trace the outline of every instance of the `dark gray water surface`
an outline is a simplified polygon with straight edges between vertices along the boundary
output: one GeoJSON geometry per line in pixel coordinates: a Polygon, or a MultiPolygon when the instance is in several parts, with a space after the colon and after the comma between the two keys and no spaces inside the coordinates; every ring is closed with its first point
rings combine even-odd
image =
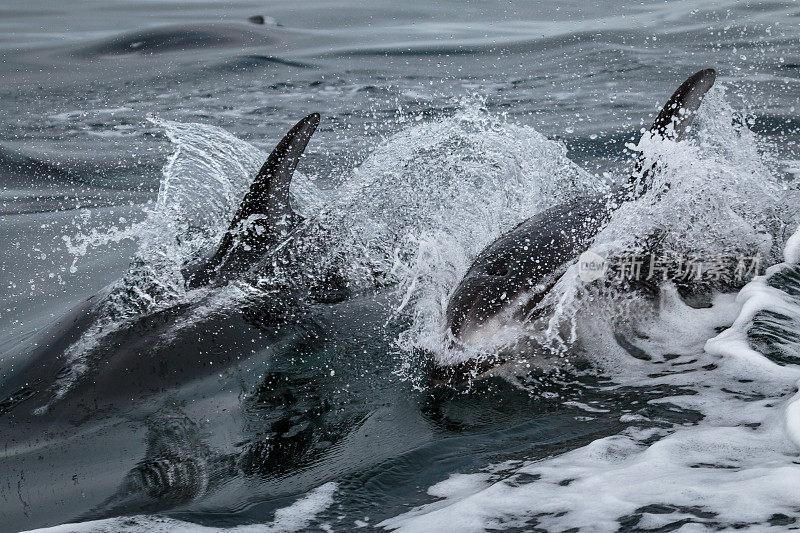
{"type": "MultiPolygon", "coordinates": [[[[62,238],[144,220],[144,209],[155,201],[172,143],[148,117],[215,125],[268,151],[301,116],[319,111],[323,120],[300,167],[322,188],[333,188],[387,137],[415,122],[450,116],[468,104],[565,142],[571,159],[592,173],[623,174],[630,163],[624,150],[682,80],[700,68],[715,67],[731,102],[756,118],[750,128],[772,144],[777,171],[788,180],[796,170],[800,99],[800,6],[793,2],[442,2],[134,2],[88,1],[72,3],[31,0],[0,5],[0,365],[6,375],[30,352],[32,335],[125,273],[137,243],[130,239],[90,249],[75,261],[62,238]]],[[[316,309],[306,321],[277,331],[241,310],[197,324],[188,342],[154,351],[195,366],[201,353],[220,365],[173,387],[154,385],[151,392],[109,399],[109,409],[89,418],[2,426],[4,447],[0,454],[0,531],[10,531],[113,516],[161,513],[194,523],[222,526],[269,522],[274,511],[329,480],[338,483],[335,504],[313,520],[346,530],[368,515],[370,525],[432,500],[426,489],[453,473],[474,471],[488,464],[545,458],[624,430],[621,414],[641,411],[647,401],[682,391],[609,387],[607,376],[564,374],[519,386],[495,377],[466,392],[431,391],[400,375],[395,339],[407,323],[392,320],[392,296],[368,297],[316,309]],[[599,408],[591,415],[568,400],[599,408]]],[[[653,426],[695,422],[695,412],[661,403],[646,407],[653,426]]],[[[147,324],[109,343],[108,360],[162,326],[147,324]]]]}

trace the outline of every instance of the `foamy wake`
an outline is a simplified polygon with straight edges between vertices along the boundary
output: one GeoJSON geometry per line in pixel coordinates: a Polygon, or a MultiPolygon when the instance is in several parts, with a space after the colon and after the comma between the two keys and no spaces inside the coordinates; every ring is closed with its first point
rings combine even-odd
{"type": "MultiPolygon", "coordinates": [[[[396,531],[482,531],[493,529],[538,527],[548,531],[614,531],[622,529],[698,531],[728,529],[760,530],[797,525],[800,496],[800,466],[797,462],[800,439],[800,395],[795,394],[800,374],[800,230],[790,238],[783,252],[784,261],[742,288],[737,297],[717,294],[710,309],[689,308],[669,285],[664,287],[657,306],[633,306],[632,320],[638,333],[632,342],[651,358],[645,361],[633,358],[614,340],[619,321],[604,311],[624,308],[623,301],[588,299],[574,267],[564,276],[545,304],[556,310],[549,331],[561,336],[560,322],[570,322],[568,342],[584,349],[618,386],[634,386],[644,391],[669,386],[675,395],[646,401],[686,415],[682,423],[660,419],[645,407],[621,415],[625,430],[550,459],[492,464],[474,473],[454,474],[427,490],[435,501],[382,522],[379,526],[396,531]]],[[[785,225],[797,224],[790,193],[776,185],[775,170],[769,163],[769,153],[724,100],[724,91],[716,90],[702,107],[695,139],[681,145],[645,140],[635,149],[663,167],[654,187],[641,201],[624,206],[595,242],[594,250],[602,255],[634,249],[649,232],[665,233],[663,247],[681,253],[759,253],[775,264],[785,225]]]]}
{"type": "MultiPolygon", "coordinates": [[[[790,191],[777,179],[781,171],[773,163],[770,147],[747,128],[747,118],[728,104],[724,85],[711,89],[700,109],[691,137],[678,143],[644,136],[638,145],[629,145],[628,149],[643,156],[645,168],[657,167],[652,185],[640,199],[623,204],[593,242],[590,250],[608,259],[623,254],[646,254],[656,240],[659,256],[689,257],[758,256],[766,266],[778,262],[787,227],[797,227],[797,212],[791,207],[798,198],[797,190],[790,191]]],[[[529,186],[529,196],[547,195],[543,201],[518,200],[510,209],[517,219],[500,218],[471,204],[487,222],[469,221],[486,230],[472,232],[444,224],[432,231],[420,231],[415,235],[416,255],[406,263],[402,282],[407,289],[403,307],[413,323],[399,341],[401,348],[409,354],[421,351],[447,365],[471,356],[446,347],[444,310],[450,294],[478,252],[515,223],[565,200],[603,190],[603,179],[578,172],[573,180],[565,180],[561,172],[574,166],[554,141],[543,141],[538,153],[529,152],[541,174],[531,173],[521,180],[529,186]],[[538,190],[529,184],[546,181],[538,190]],[[549,142],[553,145],[549,151],[543,149],[549,142]]],[[[520,328],[517,333],[530,337],[534,345],[545,346],[555,353],[566,354],[577,340],[577,318],[586,314],[588,301],[595,315],[601,311],[598,299],[606,301],[605,316],[620,315],[631,294],[601,294],[580,280],[577,265],[572,265],[539,305],[549,319],[529,328],[520,328]]],[[[614,178],[619,184],[627,180],[627,174],[614,178]]]]}
{"type": "MultiPolygon", "coordinates": [[[[710,309],[691,309],[673,293],[663,296],[657,318],[646,329],[649,338],[640,343],[654,357],[650,362],[615,358],[620,383],[646,388],[670,385],[688,393],[648,401],[698,413],[700,421],[664,427],[644,409],[624,414],[619,420],[628,426],[623,432],[547,460],[492,465],[474,474],[456,474],[428,489],[428,493],[439,500],[382,522],[380,526],[397,531],[480,531],[513,527],[538,527],[548,530],[615,531],[619,529],[701,531],[727,529],[748,530],[780,529],[797,524],[800,493],[800,466],[797,461],[800,444],[800,395],[796,394],[800,370],[795,364],[779,364],[753,348],[753,329],[759,315],[768,312],[780,317],[779,325],[796,333],[800,327],[800,294],[796,285],[787,285],[778,275],[798,269],[800,231],[786,244],[785,261],[746,285],[735,299],[719,295],[710,309]],[[716,337],[715,329],[733,323],[716,337]],[[678,356],[667,362],[658,355],[678,356]]],[[[780,334],[775,331],[779,346],[791,350],[780,334]]]]}
{"type": "MultiPolygon", "coordinates": [[[[207,527],[174,519],[152,516],[133,516],[108,519],[74,524],[69,524],[34,530],[28,533],[117,533],[146,531],[153,533],[159,532],[170,533],[262,533],[290,533],[307,528],[317,520],[317,516],[332,505],[337,487],[335,482],[329,482],[310,491],[287,507],[276,510],[272,521],[260,524],[239,526],[228,528],[207,527]]],[[[327,524],[318,524],[318,528],[325,529],[327,524]]]]}
{"type": "MultiPolygon", "coordinates": [[[[790,276],[800,256],[800,235],[796,234],[785,247],[783,264],[745,286],[737,298],[720,294],[708,309],[692,309],[667,286],[657,307],[638,317],[637,329],[646,333],[633,341],[651,360],[634,359],[615,342],[613,326],[601,318],[580,322],[586,311],[574,269],[564,276],[548,302],[556,311],[550,333],[561,336],[560,320],[570,322],[571,339],[601,357],[597,362],[622,387],[674,387],[675,395],[646,402],[664,404],[677,413],[695,413],[682,424],[660,418],[645,407],[622,414],[623,432],[550,459],[490,465],[476,473],[456,474],[429,489],[436,501],[382,522],[381,527],[406,531],[480,531],[490,528],[537,526],[549,530],[655,529],[666,526],[691,530],[794,524],[800,499],[800,467],[796,463],[800,438],[800,399],[794,396],[800,374],[794,355],[800,352],[800,298],[790,276]]],[[[604,184],[567,160],[565,147],[531,130],[494,119],[481,110],[467,109],[456,116],[408,128],[379,146],[318,217],[323,236],[338,238],[331,252],[348,265],[354,278],[378,276],[399,286],[398,308],[412,324],[397,342],[409,354],[419,351],[441,355],[443,314],[447,296],[479,250],[512,224],[580,192],[602,189],[604,184]]],[[[704,102],[695,137],[678,149],[674,143],[645,142],[635,149],[667,164],[659,185],[640,202],[624,206],[596,243],[596,251],[606,253],[633,248],[650,231],[667,234],[664,246],[679,253],[728,251],[761,252],[767,265],[778,262],[782,229],[796,214],[785,209],[789,194],[776,187],[768,152],[727,105],[722,91],[715,91],[704,102]]],[[[140,523],[128,526],[123,518],[96,524],[109,530],[145,529],[173,531],[196,526],[153,518],[136,518],[140,523]]],[[[179,222],[192,206],[178,195],[175,206],[179,222]]],[[[177,245],[194,253],[203,247],[189,239],[177,245]]],[[[203,164],[211,172],[220,172],[213,157],[203,164]]],[[[229,199],[220,199],[220,214],[232,209],[229,199]]],[[[207,242],[219,228],[199,235],[207,242]]]]}

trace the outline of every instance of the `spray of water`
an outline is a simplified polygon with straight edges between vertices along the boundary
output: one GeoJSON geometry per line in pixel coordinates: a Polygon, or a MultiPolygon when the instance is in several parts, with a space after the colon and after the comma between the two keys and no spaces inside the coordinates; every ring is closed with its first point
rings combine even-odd
{"type": "MultiPolygon", "coordinates": [[[[623,205],[596,238],[590,249],[605,258],[653,253],[653,240],[657,241],[657,254],[666,257],[759,257],[765,266],[777,261],[786,227],[796,223],[788,206],[792,200],[776,178],[777,171],[770,162],[770,148],[747,128],[747,119],[727,104],[724,86],[710,91],[696,120],[693,136],[679,143],[645,135],[639,143],[628,148],[643,158],[645,168],[656,167],[653,184],[642,198],[623,205]]],[[[400,338],[400,346],[409,353],[420,350],[432,355],[443,363],[464,359],[464,354],[448,349],[444,340],[444,311],[447,298],[477,252],[503,231],[511,228],[518,221],[566,199],[603,189],[597,179],[575,170],[572,179],[565,179],[574,169],[556,142],[546,140],[531,130],[515,129],[513,135],[525,135],[530,145],[520,155],[527,162],[511,180],[502,179],[508,168],[499,166],[494,188],[508,203],[501,206],[494,203],[491,188],[461,199],[461,210],[477,214],[478,220],[458,211],[432,231],[421,230],[413,236],[417,253],[413,261],[405,263],[403,309],[409,309],[412,325],[400,338]],[[471,229],[460,226],[461,220],[472,225],[471,229]]],[[[577,264],[573,264],[537,308],[547,318],[509,332],[511,337],[500,339],[505,346],[519,341],[519,335],[531,337],[534,344],[550,352],[569,353],[577,339],[579,317],[618,323],[647,311],[638,292],[620,289],[613,278],[619,273],[609,268],[606,278],[590,285],[580,280],[577,264]]],[[[503,143],[506,153],[513,153],[514,143],[503,143]]]]}
{"type": "MultiPolygon", "coordinates": [[[[306,220],[241,281],[268,299],[280,296],[273,289],[292,289],[293,297],[302,300],[304,292],[326,284],[334,277],[352,293],[391,285],[397,293],[396,316],[407,326],[396,341],[410,366],[421,353],[446,360],[450,355],[443,339],[446,300],[476,254],[491,241],[523,219],[579,195],[598,194],[607,189],[606,181],[579,168],[567,158],[565,145],[546,138],[532,128],[514,125],[473,103],[465,103],[453,116],[413,123],[380,144],[331,194],[324,195],[300,173],[293,179],[293,203],[306,220]],[[290,254],[292,262],[274,261],[278,253],[290,254]]],[[[764,147],[725,100],[724,89],[710,92],[697,120],[695,136],[681,144],[647,138],[632,149],[658,168],[653,186],[639,201],[625,204],[596,239],[592,249],[605,256],[638,249],[654,234],[660,235],[662,250],[675,253],[760,253],[766,262],[774,258],[786,199],[777,186],[764,147]]],[[[108,334],[136,317],[205,296],[205,289],[187,292],[181,270],[215,248],[252,177],[267,154],[221,130],[210,126],[158,121],[176,147],[164,170],[159,197],[143,222],[122,230],[79,237],[70,243],[77,255],[93,244],[130,237],[138,238],[139,248],[128,275],[111,289],[97,323],[69,352],[75,368],[85,372],[86,354],[108,334]]],[[[547,320],[532,331],[524,327],[521,334],[537,336],[538,343],[564,350],[576,342],[577,319],[590,301],[593,311],[605,308],[608,316],[619,317],[636,296],[603,293],[581,283],[573,265],[541,304],[548,310],[547,320]]],[[[232,298],[253,297],[252,289],[228,292],[232,298]]]]}

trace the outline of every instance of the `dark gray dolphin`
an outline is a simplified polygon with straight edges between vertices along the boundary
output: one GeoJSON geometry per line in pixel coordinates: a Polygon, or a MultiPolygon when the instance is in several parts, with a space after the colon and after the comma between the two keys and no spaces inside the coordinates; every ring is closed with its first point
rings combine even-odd
{"type": "MultiPolygon", "coordinates": [[[[221,380],[223,372],[247,377],[251,366],[262,369],[272,351],[285,344],[312,342],[318,337],[315,323],[305,324],[262,322],[262,307],[271,302],[251,301],[201,317],[192,313],[210,303],[218,292],[199,293],[198,299],[125,319],[117,329],[97,326],[112,318],[113,300],[132,287],[123,284],[106,289],[0,354],[0,462],[3,479],[10,480],[0,487],[0,524],[15,530],[76,518],[78,513],[90,513],[90,501],[98,516],[174,506],[214,487],[217,479],[231,476],[231,456],[213,457],[187,437],[187,450],[170,451],[162,446],[148,445],[144,459],[126,475],[117,494],[98,504],[104,485],[130,468],[130,453],[139,454],[141,425],[135,420],[151,418],[150,411],[204,387],[207,380],[221,380]],[[87,500],[50,493],[43,488],[62,481],[65,469],[91,482],[87,500]],[[97,446],[110,458],[101,469],[88,465],[97,446]],[[90,335],[101,335],[99,342],[87,344],[84,353],[77,353],[90,335]],[[29,501],[38,502],[37,516],[29,516],[29,501]],[[78,362],[70,359],[73,353],[83,357],[78,362]]],[[[318,113],[301,119],[282,139],[257,174],[214,252],[184,270],[186,286],[221,285],[247,273],[302,220],[289,206],[289,187],[292,175],[307,144],[319,122],[318,113]]],[[[133,263],[129,275],[135,279],[138,265],[133,263]]]]}
{"type": "Polygon", "coordinates": [[[96,58],[136,54],[147,55],[185,52],[195,50],[206,50],[230,47],[242,48],[277,44],[281,40],[275,31],[260,31],[255,26],[235,23],[217,23],[211,24],[172,25],[152,28],[130,32],[107,38],[72,52],[77,55],[89,58],[96,58]]]}
{"type": "MultiPolygon", "coordinates": [[[[191,305],[185,303],[151,314],[144,314],[104,339],[99,351],[103,359],[62,398],[56,402],[61,418],[66,411],[85,412],[128,396],[175,387],[236,362],[237,344],[245,339],[242,312],[214,318],[215,328],[208,324],[193,326],[186,331],[187,337],[167,344],[174,357],[157,352],[153,345],[168,332],[172,324],[191,310],[191,305]],[[209,357],[200,365],[187,360],[186,353],[195,354],[203,352],[209,357]]],[[[183,271],[189,288],[212,284],[221,284],[245,273],[303,219],[289,206],[289,187],[292,176],[302,154],[320,119],[316,112],[299,121],[278,144],[256,176],[214,253],[183,271]]],[[[68,349],[108,313],[105,304],[108,294],[101,294],[90,298],[49,326],[38,332],[31,340],[0,358],[0,418],[9,417],[18,420],[28,420],[32,410],[50,404],[61,377],[69,373],[72,364],[67,358],[68,349]]]]}
{"type": "MultiPolygon", "coordinates": [[[[648,189],[654,168],[644,169],[641,157],[628,183],[603,196],[584,197],[553,207],[526,220],[487,246],[476,258],[450,297],[446,310],[446,327],[454,345],[474,345],[479,338],[491,337],[493,331],[499,324],[527,321],[537,305],[564,273],[576,257],[589,247],[597,233],[607,224],[615,210],[623,203],[639,198],[648,189]]],[[[677,141],[684,138],[705,94],[715,82],[715,70],[706,68],[689,77],[675,92],[660,112],[646,135],[657,136],[677,141]]],[[[458,384],[503,362],[502,355],[488,355],[455,365],[431,365],[430,378],[434,384],[458,384]]]]}

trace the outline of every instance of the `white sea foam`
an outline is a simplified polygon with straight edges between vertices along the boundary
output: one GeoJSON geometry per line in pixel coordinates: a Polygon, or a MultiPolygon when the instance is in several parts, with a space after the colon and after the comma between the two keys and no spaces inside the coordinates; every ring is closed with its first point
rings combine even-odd
{"type": "MultiPolygon", "coordinates": [[[[409,531],[482,530],[509,526],[614,530],[622,524],[642,529],[682,525],[686,530],[740,527],[762,528],[795,515],[800,491],[797,445],[800,440],[800,399],[793,396],[800,373],[796,366],[769,358],[756,348],[751,333],[760,312],[771,311],[782,316],[773,325],[796,330],[800,306],[791,290],[771,281],[776,274],[792,267],[800,256],[800,234],[793,235],[784,249],[785,262],[744,287],[738,297],[717,295],[710,309],[691,309],[667,285],[656,305],[633,298],[593,299],[587,308],[575,268],[562,278],[549,302],[556,310],[549,332],[586,354],[602,354],[594,361],[620,385],[650,389],[664,385],[677,391],[670,397],[649,400],[647,404],[698,415],[699,422],[671,423],[644,409],[623,413],[626,431],[546,460],[488,466],[475,473],[456,474],[428,490],[434,502],[383,522],[382,527],[409,531]],[[650,356],[649,360],[634,359],[617,343],[616,334],[631,334],[633,343],[650,356]],[[638,319],[633,330],[617,329],[622,311],[638,319]],[[559,321],[567,317],[566,337],[559,321]]],[[[361,257],[349,263],[354,278],[379,275],[400,285],[399,308],[413,323],[398,343],[408,351],[441,352],[442,322],[445,300],[475,253],[513,223],[587,188],[602,189],[603,184],[568,161],[563,145],[546,139],[531,129],[508,124],[472,107],[453,117],[411,127],[385,141],[345,183],[336,198],[311,208],[309,227],[341,237],[330,257],[361,257]],[[355,211],[360,224],[336,224],[355,211]]],[[[596,250],[609,253],[638,246],[637,238],[653,230],[667,233],[666,247],[680,252],[759,251],[767,262],[777,263],[781,226],[793,222],[781,212],[792,196],[777,193],[766,151],[727,105],[720,91],[708,95],[693,140],[681,144],[644,140],[637,148],[653,161],[667,162],[656,186],[639,203],[626,205],[597,240],[596,250]]],[[[180,523],[145,517],[136,527],[189,527],[180,523]]],[[[791,338],[783,337],[772,348],[791,354],[791,338]]],[[[109,521],[119,530],[124,520],[109,521]]]]}
{"type": "Polygon", "coordinates": [[[400,531],[482,531],[494,528],[537,526],[546,530],[616,531],[623,525],[640,530],[684,526],[689,530],[715,530],[719,528],[748,527],[758,530],[796,514],[800,486],[796,429],[796,401],[792,397],[800,368],[782,367],[768,361],[756,366],[745,353],[750,348],[728,340],[725,333],[708,343],[714,350],[698,351],[715,329],[733,317],[741,305],[724,296],[708,309],[689,309],[675,296],[663,302],[656,318],[645,326],[649,339],[641,343],[654,356],[652,361],[641,361],[622,355],[617,347],[617,382],[647,389],[664,385],[680,387],[685,393],[647,402],[651,405],[671,405],[670,409],[694,411],[702,416],[700,422],[660,426],[646,408],[622,417],[629,427],[620,433],[553,458],[510,466],[496,465],[474,474],[459,474],[429,489],[430,495],[441,499],[380,523],[383,527],[400,531]],[[680,356],[667,362],[662,355],[680,356]]]}
{"type": "Polygon", "coordinates": [[[116,533],[146,531],[150,532],[177,533],[199,532],[204,533],[291,533],[308,527],[316,520],[318,515],[323,512],[333,504],[337,486],[335,482],[329,482],[310,491],[287,507],[277,509],[271,522],[227,528],[208,527],[174,519],[152,516],[136,516],[107,519],[74,524],[69,524],[34,530],[28,533],[116,533]]]}
{"type": "MultiPolygon", "coordinates": [[[[771,149],[748,129],[746,118],[727,103],[724,86],[711,89],[699,111],[692,137],[678,143],[644,135],[639,145],[628,148],[644,157],[644,168],[657,167],[651,187],[638,201],[624,203],[596,238],[590,250],[606,258],[625,253],[644,253],[655,237],[661,255],[676,257],[760,257],[764,265],[778,261],[786,227],[797,224],[797,213],[789,207],[797,198],[797,191],[789,192],[777,182],[778,169],[771,163],[771,149]]],[[[510,196],[510,203],[502,207],[514,216],[498,216],[498,206],[486,202],[491,208],[485,212],[474,202],[464,209],[478,211],[481,222],[456,213],[452,218],[475,224],[472,230],[446,222],[431,232],[420,231],[416,236],[417,255],[405,274],[406,306],[414,324],[400,339],[400,346],[409,353],[420,349],[446,364],[476,355],[446,348],[444,311],[448,297],[478,251],[518,221],[577,194],[601,190],[603,184],[580,172],[570,181],[559,174],[572,166],[554,142],[541,139],[529,131],[518,131],[541,142],[538,151],[528,149],[525,153],[530,168],[521,180],[538,201],[510,196]],[[546,181],[538,190],[534,184],[546,181]]],[[[517,335],[530,336],[535,343],[564,354],[577,339],[577,318],[588,311],[593,315],[622,316],[631,303],[640,313],[635,294],[597,294],[602,283],[587,284],[581,281],[577,266],[573,264],[539,305],[549,319],[516,330],[517,335]]],[[[505,330],[503,345],[517,341],[505,330]]],[[[609,281],[616,273],[609,269],[606,276],[609,281]]]]}

